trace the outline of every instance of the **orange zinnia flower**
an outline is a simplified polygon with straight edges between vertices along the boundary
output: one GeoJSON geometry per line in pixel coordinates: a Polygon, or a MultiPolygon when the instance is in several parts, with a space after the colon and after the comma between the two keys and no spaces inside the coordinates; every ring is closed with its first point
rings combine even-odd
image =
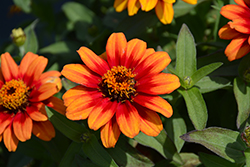
{"type": "Polygon", "coordinates": [[[223,39],[232,40],[226,48],[225,51],[226,56],[227,56],[229,61],[232,61],[240,58],[244,56],[248,53],[250,52],[250,26],[249,28],[250,22],[249,16],[250,14],[250,2],[246,0],[236,0],[234,1],[238,4],[233,4],[227,5],[222,7],[220,13],[225,17],[231,20],[224,26],[219,30],[218,34],[221,39],[223,39]]]}
{"type": "Polygon", "coordinates": [[[45,109],[45,105],[53,108],[63,114],[64,114],[65,110],[62,100],[52,96],[57,93],[61,87],[61,84],[58,80],[61,72],[53,71],[46,72],[42,74],[47,64],[47,58],[28,52],[23,58],[19,67],[8,52],[1,55],[0,82],[0,142],[3,138],[6,148],[10,151],[15,151],[19,141],[23,142],[31,138],[32,133],[39,138],[43,140],[48,141],[55,136],[55,131],[52,124],[48,120],[45,109]]]}
{"type": "Polygon", "coordinates": [[[81,84],[69,90],[63,95],[64,103],[67,107],[66,112],[66,117],[72,120],[79,120],[88,118],[88,124],[91,129],[96,130],[101,129],[101,139],[105,147],[114,147],[118,139],[121,131],[125,135],[131,138],[135,136],[141,131],[146,134],[152,136],[157,136],[163,128],[161,120],[156,111],[167,117],[171,117],[173,111],[171,106],[166,100],[156,95],[170,93],[179,87],[180,83],[178,77],[171,74],[161,73],[162,70],[169,64],[171,60],[168,54],[162,51],[155,52],[152,48],[147,48],[146,43],[138,39],[133,39],[127,42],[123,33],[113,33],[109,38],[107,42],[105,54],[102,55],[103,59],[98,56],[88,48],[82,47],[77,51],[85,65],[79,64],[73,64],[65,65],[61,73],[67,78],[72,81],[81,84]]]}
{"type": "MultiPolygon", "coordinates": [[[[149,11],[155,8],[155,11],[158,18],[163,24],[169,24],[172,22],[174,14],[173,5],[174,2],[175,4],[175,0],[115,0],[114,5],[114,7],[118,13],[128,8],[128,12],[129,16],[132,16],[138,12],[139,8],[140,8],[144,11],[149,11]]],[[[184,2],[192,4],[196,4],[197,2],[197,0],[183,0],[184,2]]]]}

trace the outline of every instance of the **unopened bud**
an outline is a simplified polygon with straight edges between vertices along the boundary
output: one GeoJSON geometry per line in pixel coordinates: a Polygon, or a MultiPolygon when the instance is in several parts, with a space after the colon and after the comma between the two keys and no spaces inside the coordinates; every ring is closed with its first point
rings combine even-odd
{"type": "Polygon", "coordinates": [[[19,28],[17,29],[13,29],[12,32],[11,37],[13,41],[18,47],[23,45],[24,44],[26,40],[26,36],[23,30],[21,29],[23,28],[19,28]]]}

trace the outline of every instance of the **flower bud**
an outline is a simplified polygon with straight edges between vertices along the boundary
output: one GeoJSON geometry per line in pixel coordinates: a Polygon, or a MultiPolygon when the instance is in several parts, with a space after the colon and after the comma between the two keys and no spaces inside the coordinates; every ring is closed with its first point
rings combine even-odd
{"type": "Polygon", "coordinates": [[[250,124],[249,127],[248,125],[242,133],[241,132],[241,137],[242,139],[249,148],[250,148],[250,124]]]}
{"type": "Polygon", "coordinates": [[[18,47],[22,46],[25,42],[26,40],[26,36],[23,30],[21,29],[23,28],[19,28],[17,29],[13,29],[12,32],[11,37],[13,41],[18,47]]]}

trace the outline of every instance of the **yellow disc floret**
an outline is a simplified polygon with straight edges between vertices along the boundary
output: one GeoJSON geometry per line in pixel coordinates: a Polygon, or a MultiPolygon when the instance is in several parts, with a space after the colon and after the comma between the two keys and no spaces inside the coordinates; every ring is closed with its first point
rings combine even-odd
{"type": "Polygon", "coordinates": [[[23,110],[27,106],[28,102],[29,86],[28,88],[25,83],[21,80],[17,80],[13,79],[11,81],[5,82],[5,83],[0,90],[0,105],[7,109],[14,111],[15,111],[19,109],[23,110]]]}
{"type": "Polygon", "coordinates": [[[135,85],[135,79],[134,81],[135,74],[133,74],[131,69],[128,69],[124,66],[115,66],[111,68],[113,69],[107,71],[107,73],[102,76],[102,81],[100,84],[100,89],[105,97],[109,97],[112,100],[116,100],[119,102],[125,102],[125,100],[129,100],[132,101],[136,91],[134,87],[135,85]]]}

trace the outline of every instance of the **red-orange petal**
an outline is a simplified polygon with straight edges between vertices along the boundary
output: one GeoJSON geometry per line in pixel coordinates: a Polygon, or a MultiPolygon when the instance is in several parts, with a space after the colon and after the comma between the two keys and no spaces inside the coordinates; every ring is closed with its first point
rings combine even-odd
{"type": "Polygon", "coordinates": [[[0,134],[2,134],[7,126],[10,124],[14,116],[14,113],[11,114],[3,112],[4,111],[0,111],[0,134]]]}
{"type": "Polygon", "coordinates": [[[30,97],[29,101],[34,102],[39,102],[47,99],[57,93],[57,88],[56,84],[51,83],[47,83],[42,85],[36,90],[32,90],[31,94],[30,92],[30,97]]]}
{"type": "Polygon", "coordinates": [[[97,103],[89,115],[88,120],[89,129],[90,128],[94,130],[97,130],[104,125],[112,118],[116,111],[118,103],[115,101],[113,102],[108,99],[110,98],[105,98],[98,103],[97,103]]]}
{"type": "Polygon", "coordinates": [[[138,134],[140,130],[140,118],[138,112],[134,106],[132,106],[130,102],[126,101],[125,103],[120,103],[118,106],[116,113],[116,119],[120,129],[123,134],[131,138],[135,137],[138,134]]]}
{"type": "Polygon", "coordinates": [[[29,53],[26,53],[24,57],[23,57],[19,67],[20,73],[20,77],[23,78],[23,77],[31,63],[38,57],[38,55],[31,52],[27,52],[29,53]]]}
{"type": "Polygon", "coordinates": [[[155,51],[153,48],[147,48],[143,56],[139,61],[138,64],[139,64],[145,59],[152,54],[156,52],[155,51]]]}
{"type": "Polygon", "coordinates": [[[231,20],[239,18],[244,18],[249,15],[250,15],[250,11],[249,9],[238,5],[232,4],[224,6],[221,9],[220,14],[227,18],[231,20]]]}
{"type": "Polygon", "coordinates": [[[60,99],[54,96],[51,97],[44,101],[43,102],[45,105],[52,108],[56,111],[63,115],[65,115],[66,109],[66,108],[63,101],[60,99]]]}
{"type": "Polygon", "coordinates": [[[135,73],[136,74],[135,79],[137,80],[144,76],[148,76],[157,74],[163,70],[171,61],[171,60],[167,52],[159,51],[154,53],[149,56],[137,66],[136,65],[135,69],[133,73],[135,73]]]}
{"type": "Polygon", "coordinates": [[[248,34],[250,34],[250,30],[249,26],[250,22],[250,18],[249,20],[246,16],[245,18],[241,18],[235,19],[231,22],[228,23],[232,29],[234,29],[241,33],[248,34]]]}
{"type": "Polygon", "coordinates": [[[141,4],[141,8],[142,10],[147,12],[148,11],[152,10],[156,5],[158,1],[159,0],[139,0],[141,4]]]}
{"type": "Polygon", "coordinates": [[[15,135],[12,129],[12,124],[10,124],[6,129],[3,134],[3,137],[4,143],[9,152],[15,152],[17,148],[18,142],[19,144],[19,141],[15,135]]]}
{"type": "Polygon", "coordinates": [[[159,74],[151,76],[152,77],[145,77],[141,78],[138,82],[138,86],[136,89],[137,92],[141,92],[154,95],[161,94],[168,94],[172,92],[177,89],[180,85],[179,79],[176,75],[163,73],[159,73],[159,74]]]}
{"type": "Polygon", "coordinates": [[[79,120],[86,119],[89,115],[92,110],[96,104],[98,104],[103,98],[101,93],[99,92],[97,93],[82,95],[82,97],[75,100],[71,103],[70,104],[66,109],[66,114],[65,114],[68,119],[75,120],[79,120]]]}
{"type": "Polygon", "coordinates": [[[82,60],[86,65],[88,67],[93,71],[98,74],[102,76],[110,69],[106,61],[105,61],[101,58],[98,56],[92,51],[86,47],[82,47],[77,51],[80,56],[82,60]]]}
{"type": "Polygon", "coordinates": [[[160,113],[166,117],[168,118],[172,116],[173,112],[172,106],[165,100],[162,98],[158,96],[148,95],[138,94],[134,99],[134,101],[142,106],[143,106],[149,109],[160,113]]]}
{"type": "Polygon", "coordinates": [[[39,106],[33,105],[29,106],[27,106],[26,109],[26,111],[32,120],[37,121],[44,121],[48,120],[47,116],[40,112],[40,108],[37,107],[39,106]]]}
{"type": "Polygon", "coordinates": [[[13,79],[17,79],[19,74],[19,70],[17,65],[11,56],[11,55],[7,52],[1,55],[1,67],[2,73],[4,77],[5,81],[9,81],[13,79]]]}
{"type": "Polygon", "coordinates": [[[100,133],[101,131],[101,139],[104,146],[105,147],[107,148],[114,147],[117,142],[121,132],[120,131],[119,127],[115,119],[115,117],[114,117],[102,127],[100,133]]]}
{"type": "Polygon", "coordinates": [[[244,56],[248,53],[250,52],[250,45],[248,43],[248,38],[244,37],[240,38],[237,38],[232,40],[225,50],[225,53],[228,58],[229,61],[232,61],[240,58],[244,56]]]}
{"type": "Polygon", "coordinates": [[[250,2],[249,0],[246,0],[234,0],[235,2],[236,3],[241,6],[248,8],[247,3],[247,1],[248,1],[249,4],[250,2]],[[246,2],[245,3],[245,1],[246,1],[246,2]]]}
{"type": "Polygon", "coordinates": [[[142,58],[144,56],[146,49],[147,45],[146,42],[143,41],[138,39],[133,39],[128,42],[125,54],[125,59],[122,64],[128,68],[132,68],[136,66],[142,58]]]}
{"type": "Polygon", "coordinates": [[[242,35],[242,34],[237,31],[236,30],[231,28],[229,24],[224,25],[223,28],[222,26],[218,32],[219,37],[222,39],[230,40],[231,39],[237,38],[242,35]]]}
{"type": "Polygon", "coordinates": [[[24,112],[18,112],[15,116],[14,120],[13,121],[13,130],[16,136],[19,140],[23,142],[31,138],[31,134],[33,125],[31,118],[24,112]]]}
{"type": "Polygon", "coordinates": [[[0,88],[4,83],[5,82],[4,78],[1,67],[0,70],[0,88]]]}
{"type": "Polygon", "coordinates": [[[107,60],[111,69],[113,66],[117,66],[121,64],[120,60],[123,56],[124,55],[127,44],[127,41],[125,35],[122,33],[115,33],[111,34],[107,42],[106,48],[107,60]]]}
{"type": "Polygon", "coordinates": [[[76,83],[89,87],[93,88],[97,88],[98,87],[98,83],[101,81],[101,77],[97,74],[90,70],[87,66],[79,64],[69,64],[64,66],[62,72],[61,70],[62,75],[63,75],[68,79],[76,83]]]}
{"type": "Polygon", "coordinates": [[[163,128],[162,122],[158,114],[157,113],[142,106],[137,104],[135,104],[135,106],[140,116],[140,130],[145,134],[149,136],[156,136],[160,133],[163,128]]]}
{"type": "Polygon", "coordinates": [[[42,140],[46,141],[50,141],[54,136],[55,138],[55,130],[51,122],[49,121],[38,122],[34,121],[33,123],[33,127],[32,132],[34,135],[42,140]]]}
{"type": "Polygon", "coordinates": [[[128,11],[128,15],[131,16],[132,16],[137,13],[140,7],[140,3],[139,0],[129,0],[127,5],[128,11]]]}
{"type": "Polygon", "coordinates": [[[46,68],[48,61],[48,59],[42,56],[39,56],[33,60],[30,65],[27,69],[25,74],[24,75],[23,79],[26,84],[26,85],[31,87],[37,82],[45,68],[46,68]]]}

